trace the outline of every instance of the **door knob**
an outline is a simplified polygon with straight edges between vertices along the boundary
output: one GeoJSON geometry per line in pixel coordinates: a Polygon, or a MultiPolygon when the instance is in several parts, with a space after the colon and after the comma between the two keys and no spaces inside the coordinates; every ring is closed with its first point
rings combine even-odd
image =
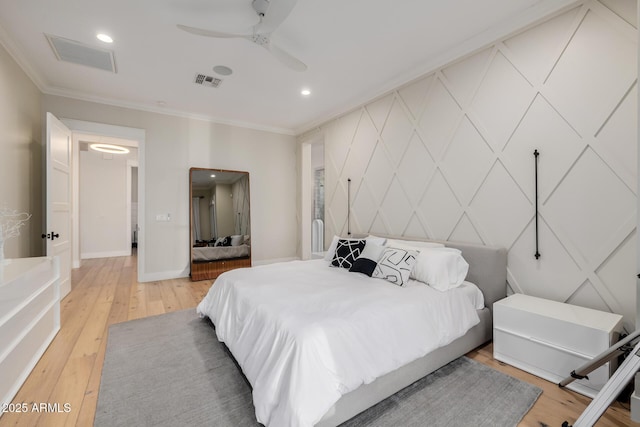
{"type": "Polygon", "coordinates": [[[46,239],[44,238],[54,240],[55,238],[59,238],[59,234],[57,233],[52,232],[52,233],[45,234],[41,234],[41,238],[46,239]]]}

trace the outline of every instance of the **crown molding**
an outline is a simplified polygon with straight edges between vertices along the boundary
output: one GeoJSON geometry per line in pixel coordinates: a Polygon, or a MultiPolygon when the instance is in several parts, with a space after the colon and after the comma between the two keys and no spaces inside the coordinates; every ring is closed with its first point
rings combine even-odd
{"type": "Polygon", "coordinates": [[[286,128],[271,126],[249,122],[225,119],[213,116],[191,113],[179,110],[174,110],[161,107],[152,107],[152,106],[101,97],[81,92],[73,91],[66,89],[52,87],[48,87],[41,92],[47,95],[64,97],[77,100],[102,104],[117,107],[158,114],[168,115],[169,116],[202,121],[231,126],[254,130],[286,135],[295,136],[294,130],[286,128]]]}

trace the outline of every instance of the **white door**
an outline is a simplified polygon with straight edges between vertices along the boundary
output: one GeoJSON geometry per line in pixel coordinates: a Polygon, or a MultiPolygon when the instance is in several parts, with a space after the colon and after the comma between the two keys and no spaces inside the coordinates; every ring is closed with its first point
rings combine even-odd
{"type": "Polygon", "coordinates": [[[60,294],[62,299],[71,289],[71,166],[72,146],[71,131],[51,113],[47,113],[46,118],[46,230],[42,237],[47,239],[46,252],[48,256],[58,256],[60,261],[60,294]]]}

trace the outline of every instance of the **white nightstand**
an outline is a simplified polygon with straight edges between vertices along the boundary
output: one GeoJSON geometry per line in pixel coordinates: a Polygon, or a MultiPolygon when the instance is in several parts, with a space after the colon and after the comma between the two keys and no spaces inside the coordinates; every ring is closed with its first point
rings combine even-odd
{"type": "MultiPolygon", "coordinates": [[[[610,313],[519,294],[515,294],[495,303],[493,307],[494,324],[493,339],[494,358],[531,373],[552,382],[557,383],[569,376],[571,372],[608,348],[617,341],[622,325],[622,316],[610,313]]],[[[577,380],[568,385],[568,388],[593,398],[610,377],[612,366],[608,363],[588,374],[589,379],[577,380]]]]}

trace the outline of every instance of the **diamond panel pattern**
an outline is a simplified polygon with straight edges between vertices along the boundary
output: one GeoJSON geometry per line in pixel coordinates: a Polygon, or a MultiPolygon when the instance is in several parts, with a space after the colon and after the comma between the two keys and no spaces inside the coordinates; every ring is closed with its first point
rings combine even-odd
{"type": "Polygon", "coordinates": [[[376,147],[366,172],[365,179],[371,192],[378,204],[381,204],[394,173],[394,169],[386,154],[384,147],[379,143],[376,147]]]}
{"type": "Polygon", "coordinates": [[[558,301],[566,301],[576,290],[581,284],[584,279],[582,271],[544,221],[539,221],[539,240],[542,248],[540,260],[536,260],[534,256],[535,250],[535,233],[534,222],[531,221],[525,231],[520,236],[509,251],[509,264],[512,275],[517,278],[519,287],[524,293],[558,301]],[[554,286],[541,286],[546,283],[552,283],[554,286]]]}
{"type": "MultiPolygon", "coordinates": [[[[635,177],[637,168],[637,144],[630,144],[629,141],[637,141],[637,128],[636,124],[637,118],[637,101],[638,97],[636,84],[610,118],[598,135],[596,139],[602,143],[598,150],[604,150],[610,154],[615,162],[613,169],[617,172],[622,168],[628,176],[635,177]]],[[[627,183],[635,192],[637,187],[637,180],[632,179],[627,183]]]]}
{"type": "Polygon", "coordinates": [[[421,133],[427,147],[434,158],[438,159],[441,157],[445,144],[450,138],[459,120],[461,113],[461,109],[439,79],[434,82],[429,98],[426,100],[426,106],[422,117],[419,123],[421,133]]]}
{"type": "Polygon", "coordinates": [[[405,236],[428,236],[428,235],[421,223],[416,214],[414,214],[411,218],[403,234],[405,236]]]}
{"type": "Polygon", "coordinates": [[[517,236],[533,216],[534,210],[531,204],[526,198],[499,161],[491,170],[470,206],[473,217],[476,218],[481,227],[491,238],[491,243],[510,248],[517,236]],[[500,208],[508,206],[508,209],[500,208]]]}
{"type": "Polygon", "coordinates": [[[448,238],[463,212],[463,210],[451,189],[439,171],[433,178],[430,183],[419,206],[419,214],[430,230],[434,238],[444,240],[448,238]]]}
{"type": "Polygon", "coordinates": [[[636,284],[635,276],[636,272],[636,232],[633,232],[605,261],[596,272],[598,276],[611,294],[617,303],[616,309],[622,313],[625,317],[633,317],[635,311],[634,307],[625,304],[628,294],[629,289],[635,288],[636,284]]]}
{"type": "Polygon", "coordinates": [[[351,145],[344,168],[342,172],[343,179],[351,178],[353,182],[360,182],[366,170],[376,144],[378,134],[372,122],[367,114],[363,114],[361,118],[351,145]]]}
{"type": "Polygon", "coordinates": [[[352,206],[353,217],[360,227],[360,230],[366,233],[371,231],[372,224],[378,209],[378,204],[375,200],[366,182],[360,186],[358,191],[354,198],[352,206]]]}
{"type": "Polygon", "coordinates": [[[594,261],[603,243],[608,241],[610,236],[614,234],[621,224],[627,221],[630,215],[635,214],[636,197],[618,178],[591,149],[587,149],[566,177],[560,184],[545,206],[545,215],[552,226],[559,227],[586,260],[594,261]]]}
{"type": "Polygon", "coordinates": [[[389,226],[391,234],[400,236],[402,235],[413,213],[412,207],[407,197],[397,179],[394,178],[382,204],[382,212],[388,226],[389,226]]]}
{"type": "Polygon", "coordinates": [[[461,61],[445,67],[442,71],[443,74],[451,84],[451,88],[456,98],[460,104],[466,104],[475,91],[491,56],[491,49],[486,49],[467,58],[461,61]]]}
{"type": "Polygon", "coordinates": [[[434,79],[433,75],[421,79],[402,88],[397,91],[407,107],[413,118],[417,118],[424,104],[427,93],[431,84],[434,79]]]}
{"type": "Polygon", "coordinates": [[[549,90],[550,101],[571,124],[582,134],[591,133],[600,126],[637,77],[637,45],[618,32],[593,12],[589,11],[552,72],[546,85],[549,90]]]}
{"type": "Polygon", "coordinates": [[[481,244],[485,243],[474,226],[471,222],[466,214],[464,214],[456,226],[451,234],[448,238],[448,240],[456,241],[469,242],[481,244]]]}
{"type": "Polygon", "coordinates": [[[434,163],[420,139],[418,135],[414,133],[397,172],[398,178],[413,205],[418,204],[427,184],[427,180],[433,172],[434,168],[434,163]]]}
{"type": "Polygon", "coordinates": [[[606,303],[601,297],[590,281],[586,280],[566,302],[568,303],[603,311],[611,311],[610,307],[606,303]]]}
{"type": "Polygon", "coordinates": [[[579,136],[542,96],[537,96],[526,116],[520,124],[505,149],[505,163],[518,183],[525,191],[530,200],[534,200],[534,190],[535,182],[532,178],[535,172],[533,158],[533,153],[536,149],[541,153],[538,162],[539,178],[538,182],[540,199],[545,200],[578,156],[585,145],[579,136]],[[544,122],[544,126],[539,125],[544,122]]]}
{"type": "Polygon", "coordinates": [[[461,123],[450,144],[444,157],[443,164],[448,180],[463,203],[468,203],[482,181],[490,167],[493,160],[493,156],[488,146],[476,129],[466,117],[461,123]]]}
{"type": "Polygon", "coordinates": [[[390,112],[388,119],[381,134],[391,158],[394,162],[394,165],[397,165],[401,159],[408,144],[413,131],[413,126],[399,102],[395,101],[390,112]]]}
{"type": "Polygon", "coordinates": [[[559,50],[562,46],[561,44],[572,29],[572,25],[580,9],[578,7],[545,22],[526,32],[517,35],[505,41],[505,44],[513,54],[519,70],[532,82],[540,82],[544,80],[558,58],[559,50]]]}
{"type": "Polygon", "coordinates": [[[378,100],[373,102],[365,107],[373,122],[376,128],[380,131],[382,130],[387,119],[390,110],[394,100],[394,95],[388,95],[378,100]]]}
{"type": "Polygon", "coordinates": [[[351,226],[352,233],[392,234],[502,245],[509,248],[508,269],[509,286],[513,291],[621,313],[632,330],[635,323],[636,230],[633,226],[636,215],[637,185],[637,100],[636,76],[637,41],[625,19],[635,22],[635,13],[629,13],[633,0],[602,1],[608,7],[589,1],[546,20],[407,84],[349,114],[321,126],[324,132],[327,163],[327,230],[346,233],[346,178],[352,177],[351,226]],[[534,205],[534,149],[539,149],[539,236],[541,259],[535,260],[534,205]]]}
{"type": "Polygon", "coordinates": [[[496,151],[503,147],[528,107],[535,94],[527,81],[502,54],[498,53],[494,58],[489,69],[474,98],[472,105],[475,112],[490,136],[489,142],[496,151]]]}

